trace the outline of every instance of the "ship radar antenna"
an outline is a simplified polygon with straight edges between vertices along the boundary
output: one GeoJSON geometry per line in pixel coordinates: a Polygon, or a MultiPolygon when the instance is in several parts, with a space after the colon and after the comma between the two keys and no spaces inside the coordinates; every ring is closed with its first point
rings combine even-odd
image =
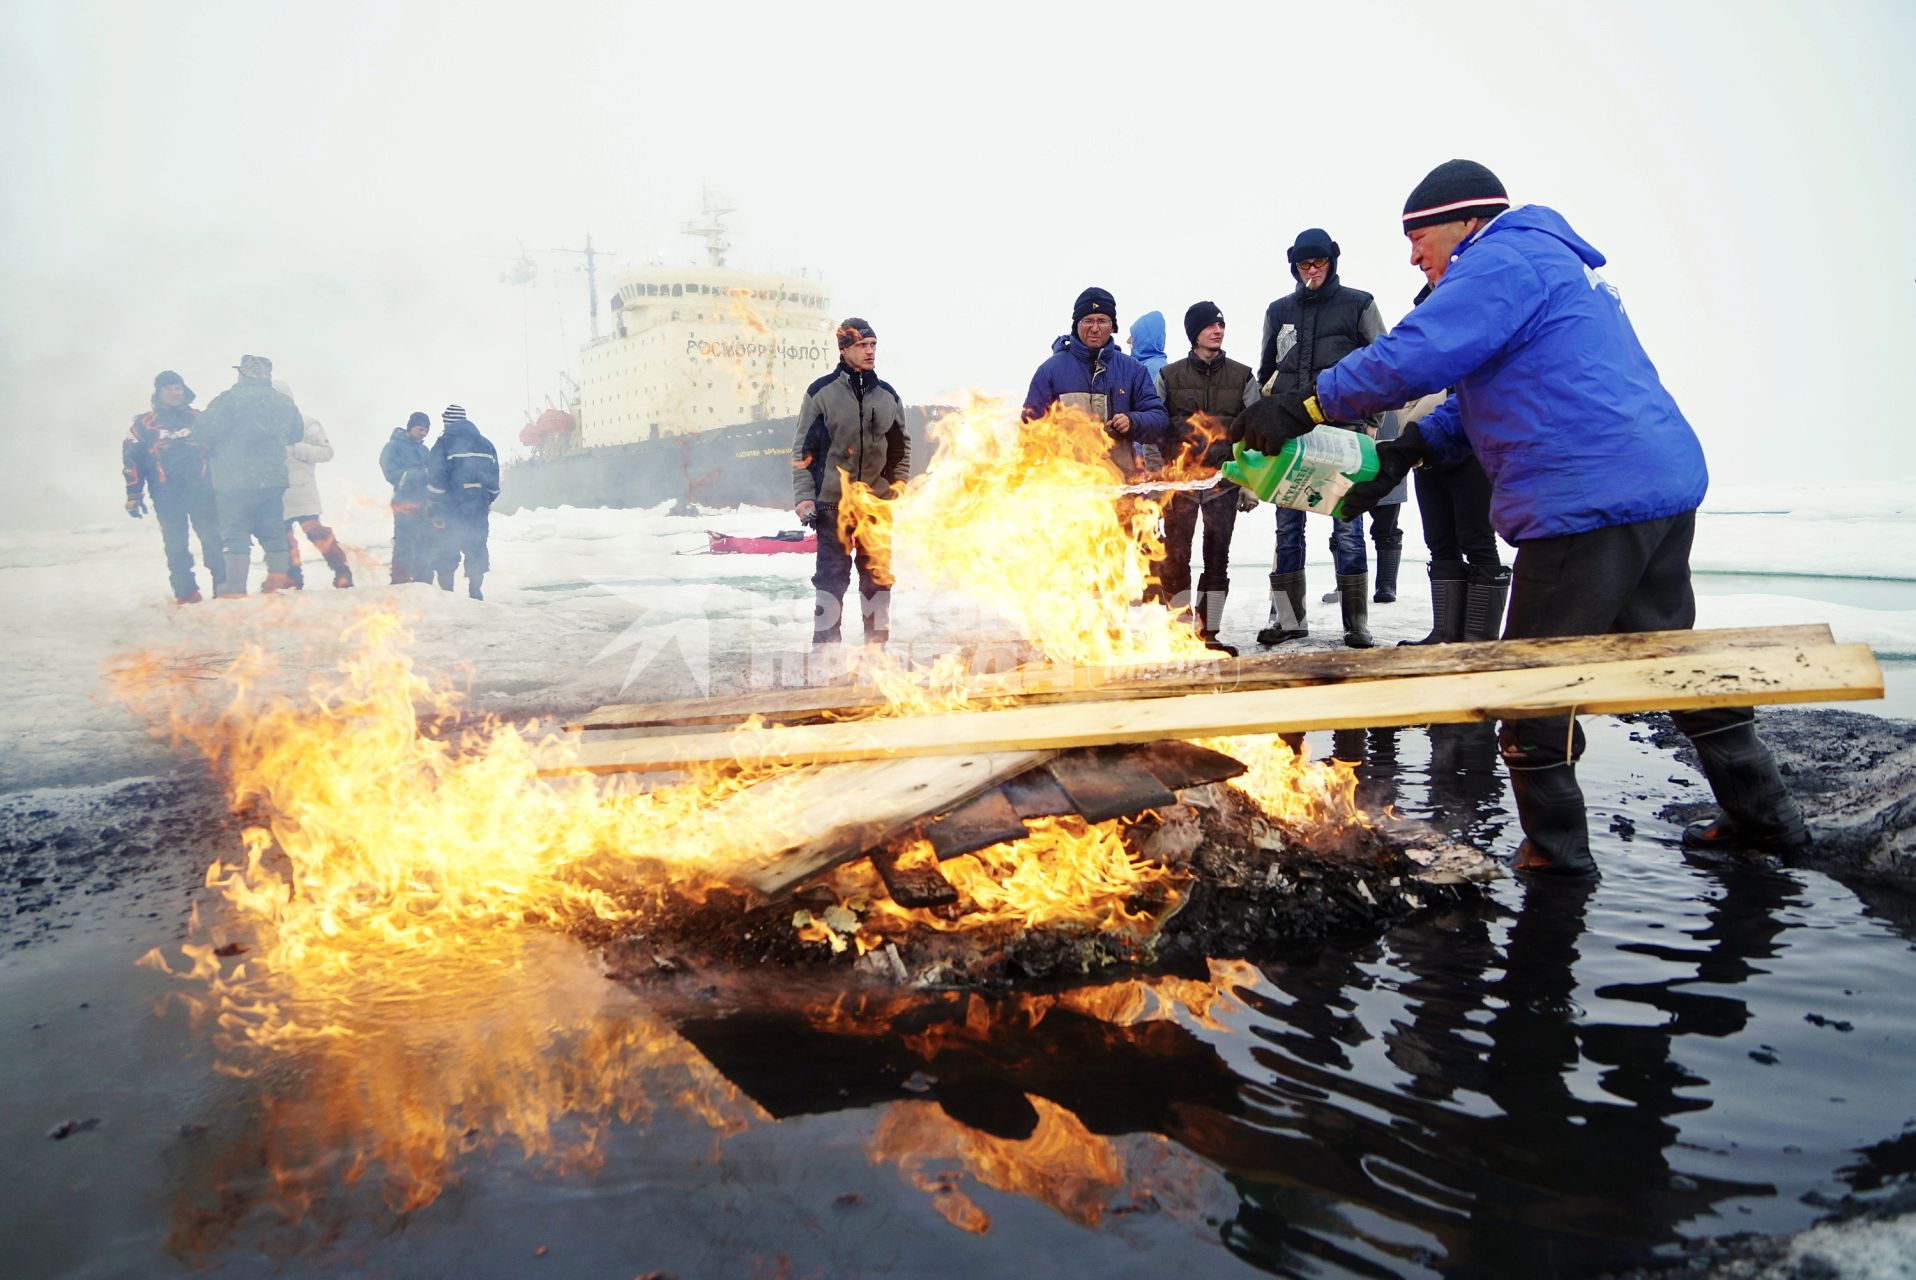
{"type": "Polygon", "coordinates": [[[722,219],[737,208],[732,201],[708,185],[703,190],[702,219],[682,225],[683,234],[704,238],[712,266],[719,267],[725,266],[725,258],[731,247],[728,230],[722,219]]]}

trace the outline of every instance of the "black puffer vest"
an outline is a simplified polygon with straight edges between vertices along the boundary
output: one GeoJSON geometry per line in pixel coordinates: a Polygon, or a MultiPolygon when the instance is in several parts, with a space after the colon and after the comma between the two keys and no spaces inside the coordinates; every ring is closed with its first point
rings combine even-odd
{"type": "Polygon", "coordinates": [[[1273,302],[1267,310],[1267,327],[1274,345],[1266,350],[1261,368],[1274,362],[1276,338],[1285,324],[1295,327],[1296,342],[1281,360],[1275,360],[1276,381],[1271,390],[1278,394],[1310,395],[1314,389],[1316,375],[1366,344],[1362,331],[1362,316],[1375,299],[1368,292],[1343,286],[1333,273],[1317,291],[1306,290],[1301,284],[1293,293],[1273,302]]]}
{"type": "Polygon", "coordinates": [[[1209,414],[1226,428],[1244,406],[1245,388],[1254,376],[1250,368],[1221,354],[1208,365],[1193,356],[1165,365],[1161,372],[1162,394],[1170,419],[1169,437],[1164,451],[1167,461],[1176,458],[1181,450],[1190,452],[1190,460],[1215,469],[1232,455],[1227,431],[1206,432],[1190,421],[1193,414],[1209,414]]]}

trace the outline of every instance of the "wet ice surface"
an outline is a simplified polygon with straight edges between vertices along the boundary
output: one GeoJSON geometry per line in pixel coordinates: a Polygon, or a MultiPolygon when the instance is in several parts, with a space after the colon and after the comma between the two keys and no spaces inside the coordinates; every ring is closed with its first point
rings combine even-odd
{"type": "MultiPolygon", "coordinates": [[[[808,558],[675,557],[712,529],[768,533],[782,518],[752,511],[699,519],[590,511],[499,519],[487,602],[387,587],[177,611],[165,602],[156,533],[142,525],[0,541],[0,586],[21,603],[0,820],[13,903],[0,958],[0,1251],[13,1275],[455,1274],[902,1275],[1004,1273],[1411,1275],[1597,1274],[1729,1232],[1790,1233],[1810,1227],[1828,1200],[1909,1181],[1916,1101],[1906,1083],[1916,1030],[1907,981],[1915,932],[1893,897],[1859,893],[1820,873],[1684,856],[1658,810],[1701,791],[1699,778],[1628,723],[1596,719],[1584,772],[1603,881],[1592,891],[1499,884],[1485,901],[1296,963],[1267,963],[1211,1015],[1120,1026],[1059,1013],[1035,1025],[925,995],[894,1036],[821,1034],[812,988],[700,996],[696,982],[646,996],[601,980],[584,952],[554,939],[524,973],[538,1016],[496,1030],[571,1044],[559,1008],[617,1023],[671,1015],[729,1076],[752,1120],[730,1136],[668,1105],[644,1123],[609,1123],[596,1170],[555,1171],[505,1145],[461,1157],[441,1198],[401,1218],[382,1202],[378,1175],[333,1189],[294,1223],[265,1198],[263,1093],[323,1081],[325,1064],[289,1057],[272,1081],[230,1079],[178,1010],[152,1011],[178,984],[132,962],[152,945],[177,945],[202,867],[225,848],[184,765],[94,686],[103,661],[140,644],[229,652],[242,633],[308,656],[369,596],[400,595],[414,611],[425,663],[469,678],[483,706],[526,715],[677,692],[703,662],[719,688],[778,676],[763,637],[802,631],[808,558]],[[988,1030],[930,1057],[904,1031],[955,1023],[988,1030]],[[634,651],[673,645],[625,687],[634,651]],[[687,615],[709,618],[702,649],[682,634],[687,615]]],[[[1840,638],[1916,654],[1908,597],[1810,599],[1771,574],[1807,571],[1815,548],[1846,546],[1858,571],[1887,568],[1889,538],[1818,517],[1789,525],[1792,543],[1773,554],[1703,522],[1698,560],[1765,574],[1765,593],[1701,594],[1704,625],[1830,620],[1840,638]]],[[[1507,797],[1481,737],[1449,731],[1400,734],[1312,735],[1311,752],[1371,758],[1364,794],[1500,850],[1516,840],[1507,797]]],[[[1372,610],[1380,639],[1420,635],[1428,621],[1418,573],[1407,570],[1402,603],[1372,610]]],[[[1841,1274],[1896,1274],[1890,1223],[1849,1251],[1841,1274]]],[[[900,605],[903,639],[938,644],[942,604],[900,605]]],[[[1236,550],[1253,585],[1269,536],[1250,520],[1236,550]]],[[[336,520],[348,545],[377,548],[376,519],[336,520]]],[[[1263,604],[1240,586],[1231,630],[1254,630],[1263,604]]]]}

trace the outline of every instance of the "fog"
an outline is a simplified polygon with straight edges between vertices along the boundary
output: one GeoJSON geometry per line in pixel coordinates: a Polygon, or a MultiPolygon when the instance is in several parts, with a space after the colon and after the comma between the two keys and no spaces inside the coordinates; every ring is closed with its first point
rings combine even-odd
{"type": "Polygon", "coordinates": [[[1402,314],[1419,284],[1397,224],[1405,195],[1434,163],[1460,155],[1489,164],[1518,201],[1552,205],[1601,250],[1646,346],[1699,431],[1720,482],[1916,476],[1902,370],[1916,343],[1916,104],[1906,69],[1916,48],[1916,9],[1905,4],[946,6],[383,3],[138,5],[6,1],[0,26],[5,183],[0,189],[0,523],[77,524],[119,517],[118,443],[161,368],[179,369],[206,404],[243,352],[266,354],[340,451],[319,478],[329,509],[384,495],[375,456],[407,412],[458,402],[507,451],[529,407],[556,395],[588,327],[578,256],[587,232],[620,264],[698,259],[701,245],[679,234],[709,182],[733,198],[734,265],[808,270],[828,280],[834,311],[867,316],[880,334],[880,372],[916,403],[972,388],[1018,396],[1087,283],[1113,290],[1124,322],[1155,307],[1177,335],[1184,307],[1204,297],[1223,305],[1233,354],[1253,358],[1262,306],[1291,287],[1282,251],[1301,227],[1326,226],[1342,245],[1342,279],[1377,294],[1388,321],[1402,314]],[[538,268],[532,284],[504,283],[523,250],[538,268]]]}

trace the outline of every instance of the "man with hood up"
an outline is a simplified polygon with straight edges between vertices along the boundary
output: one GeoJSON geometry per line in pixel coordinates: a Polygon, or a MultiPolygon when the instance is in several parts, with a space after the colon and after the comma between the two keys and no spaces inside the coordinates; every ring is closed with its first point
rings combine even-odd
{"type": "MultiPolygon", "coordinates": [[[[1296,288],[1267,307],[1258,380],[1267,395],[1295,395],[1323,370],[1384,334],[1384,325],[1372,294],[1343,285],[1338,276],[1339,245],[1320,227],[1301,231],[1286,254],[1296,288]]],[[[1277,542],[1272,574],[1270,622],[1256,637],[1265,646],[1306,638],[1305,512],[1280,506],[1276,511],[1277,542]]],[[[1334,519],[1331,545],[1346,645],[1360,649],[1374,645],[1368,629],[1369,574],[1361,521],[1334,519]]],[[[1376,435],[1376,422],[1367,416],[1335,421],[1334,425],[1376,435]]]]}
{"type": "Polygon", "coordinates": [[[428,464],[427,489],[432,519],[442,538],[436,570],[441,588],[450,592],[460,559],[464,558],[470,599],[482,600],[482,581],[489,568],[489,507],[500,491],[500,475],[495,446],[471,423],[462,407],[454,403],[442,410],[442,433],[431,448],[428,464]]]}
{"type": "Polygon", "coordinates": [[[304,437],[305,424],[294,402],[271,386],[272,361],[262,356],[246,355],[236,367],[239,375],[236,385],[214,398],[200,418],[196,429],[207,451],[213,486],[216,492],[225,551],[225,574],[217,594],[223,598],[244,597],[247,591],[252,543],[257,540],[263,549],[268,570],[262,593],[293,587],[282,503],[288,483],[286,448],[304,437]]]}
{"type": "Polygon", "coordinates": [[[431,453],[423,442],[430,431],[430,418],[424,412],[413,412],[404,428],[395,428],[380,455],[380,469],[393,488],[392,507],[394,525],[391,583],[431,582],[433,578],[431,526],[426,517],[427,478],[431,453]]]}
{"type": "Polygon", "coordinates": [[[1168,428],[1168,417],[1148,370],[1137,360],[1117,349],[1111,341],[1117,324],[1114,297],[1103,288],[1086,288],[1073,303],[1072,332],[1053,341],[1051,355],[1034,373],[1022,411],[1025,422],[1040,418],[1058,404],[1083,411],[1104,423],[1113,441],[1110,453],[1112,463],[1128,481],[1141,470],[1133,446],[1161,444],[1168,428]]]}
{"type": "MultiPolygon", "coordinates": [[[[1401,224],[1432,292],[1392,333],[1320,374],[1302,394],[1245,411],[1245,437],[1278,438],[1308,430],[1310,422],[1376,412],[1451,386],[1455,394],[1379,450],[1380,474],[1347,494],[1346,510],[1364,511],[1418,464],[1477,454],[1492,485],[1492,523],[1518,549],[1505,639],[1690,628],[1696,615],[1689,566],[1696,510],[1707,490],[1707,473],[1701,445],[1642,347],[1614,289],[1597,273],[1607,260],[1550,208],[1512,205],[1502,183],[1481,163],[1451,159],[1430,172],[1406,200],[1401,224]]],[[[1755,728],[1753,709],[1742,707],[1671,713],[1692,742],[1724,816],[1686,829],[1685,846],[1793,852],[1810,843],[1801,813],[1755,728]]],[[[1574,771],[1585,742],[1575,723],[1558,718],[1503,722],[1499,737],[1525,837],[1515,859],[1519,871],[1593,877],[1584,802],[1574,771]]]]}
{"type": "Polygon", "coordinates": [[[170,582],[178,604],[201,603],[189,541],[189,529],[199,539],[203,561],[211,579],[209,587],[217,593],[225,571],[217,504],[202,443],[194,433],[199,413],[191,407],[195,395],[178,373],[168,369],[155,376],[150,411],[135,417],[122,449],[123,477],[126,489],[125,508],[134,519],[145,515],[148,493],[160,527],[170,582]]]}
{"type": "MultiPolygon", "coordinates": [[[[332,529],[321,522],[316,470],[318,464],[332,460],[335,452],[318,420],[302,414],[305,430],[301,441],[287,447],[288,485],[283,501],[290,565],[289,573],[297,588],[304,589],[304,577],[297,535],[303,531],[333,573],[333,585],[337,588],[350,588],[353,581],[346,554],[335,538],[332,529]]],[[[277,380],[274,387],[290,398],[290,388],[277,380]]]]}

